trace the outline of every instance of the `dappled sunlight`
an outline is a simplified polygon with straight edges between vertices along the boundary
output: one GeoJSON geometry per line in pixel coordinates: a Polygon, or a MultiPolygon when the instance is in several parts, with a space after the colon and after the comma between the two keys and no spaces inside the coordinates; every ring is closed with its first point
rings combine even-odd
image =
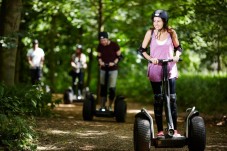
{"type": "Polygon", "coordinates": [[[69,134],[71,132],[67,131],[55,130],[47,130],[47,133],[54,134],[69,134]]]}
{"type": "Polygon", "coordinates": [[[126,136],[115,135],[117,138],[122,139],[130,139],[132,137],[126,136]]]}
{"type": "Polygon", "coordinates": [[[180,117],[178,116],[177,122],[183,123],[184,121],[185,123],[185,118],[180,117]]]}
{"type": "Polygon", "coordinates": [[[55,150],[61,150],[64,148],[59,148],[55,146],[51,145],[46,145],[45,147],[43,146],[38,146],[37,149],[38,150],[42,151],[41,150],[43,151],[46,150],[50,151],[49,150],[57,151],[55,150]]]}
{"type": "Polygon", "coordinates": [[[206,148],[208,149],[211,148],[209,149],[218,148],[220,149],[223,148],[224,151],[227,147],[227,143],[226,145],[222,144],[223,145],[217,144],[219,145],[207,145],[206,148]]]}
{"type": "Polygon", "coordinates": [[[91,124],[90,126],[98,127],[102,127],[106,125],[103,124],[93,124],[95,125],[91,124]]]}
{"type": "MultiPolygon", "coordinates": [[[[81,104],[62,105],[58,106],[55,110],[58,115],[59,116],[49,119],[38,118],[39,127],[39,131],[41,135],[39,140],[39,144],[37,150],[41,151],[76,150],[86,151],[99,150],[112,150],[106,147],[113,147],[117,150],[133,150],[133,130],[134,116],[141,111],[142,108],[146,108],[146,109],[153,118],[155,131],[156,133],[156,125],[154,117],[153,106],[149,105],[128,102],[126,119],[126,123],[117,123],[114,118],[108,118],[96,117],[91,121],[83,121],[82,116],[82,108],[81,104]]],[[[208,136],[206,150],[209,151],[213,150],[217,148],[221,150],[226,150],[227,144],[225,140],[226,136],[226,127],[218,127],[218,129],[215,127],[210,128],[208,124],[207,130],[208,136]]],[[[184,136],[185,128],[185,117],[188,115],[184,112],[179,112],[178,118],[179,128],[179,132],[184,136]]],[[[187,150],[187,146],[186,148],[177,149],[179,150],[187,150]]],[[[165,117],[165,113],[163,110],[163,117],[165,117]]],[[[166,123],[164,120],[164,127],[166,127],[166,123]]],[[[176,149],[174,149],[167,149],[172,151],[176,149]]]]}
{"type": "Polygon", "coordinates": [[[82,137],[86,137],[95,136],[93,137],[98,136],[104,135],[109,133],[106,131],[87,131],[85,132],[76,132],[76,134],[82,137]]]}
{"type": "Polygon", "coordinates": [[[95,146],[91,145],[85,145],[87,146],[79,147],[79,149],[84,150],[91,150],[95,149],[95,146]]]}
{"type": "MultiPolygon", "coordinates": [[[[140,109],[127,109],[127,113],[132,114],[136,114],[140,112],[142,110],[140,109]]],[[[152,110],[153,111],[149,110],[148,113],[153,114],[154,114],[154,111],[152,110]]]]}
{"type": "Polygon", "coordinates": [[[56,106],[58,107],[62,107],[67,108],[76,107],[76,105],[74,104],[60,104],[56,106]]]}
{"type": "Polygon", "coordinates": [[[68,119],[72,119],[76,117],[73,116],[67,116],[68,119]]]}

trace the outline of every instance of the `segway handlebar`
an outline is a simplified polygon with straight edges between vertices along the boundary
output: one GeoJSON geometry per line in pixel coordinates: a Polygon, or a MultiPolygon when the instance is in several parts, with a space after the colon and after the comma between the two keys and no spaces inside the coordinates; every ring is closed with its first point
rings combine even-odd
{"type": "MultiPolygon", "coordinates": [[[[104,63],[104,66],[102,67],[109,68],[110,67],[109,63],[104,63]]],[[[116,66],[116,65],[117,64],[113,65],[116,66]]]]}
{"type": "MultiPolygon", "coordinates": [[[[163,63],[172,62],[174,60],[172,59],[158,59],[158,63],[163,63]]],[[[183,59],[179,58],[178,62],[184,61],[183,60],[183,59]]],[[[153,63],[151,61],[148,62],[153,63]]]]}
{"type": "MultiPolygon", "coordinates": [[[[158,59],[159,64],[160,63],[171,62],[174,60],[172,59],[158,59]]],[[[179,62],[183,61],[180,57],[178,61],[179,62]]]]}

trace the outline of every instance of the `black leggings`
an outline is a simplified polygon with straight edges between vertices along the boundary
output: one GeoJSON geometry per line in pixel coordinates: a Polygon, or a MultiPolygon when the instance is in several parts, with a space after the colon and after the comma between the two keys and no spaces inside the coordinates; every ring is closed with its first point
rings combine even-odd
{"type": "Polygon", "coordinates": [[[37,84],[40,82],[42,75],[42,69],[39,67],[35,67],[37,68],[31,69],[30,68],[31,80],[32,85],[37,84]]]}
{"type": "MultiPolygon", "coordinates": [[[[153,91],[155,100],[154,103],[154,108],[155,118],[158,130],[159,131],[163,131],[163,124],[162,117],[163,107],[162,86],[162,82],[151,82],[151,84],[153,91]]],[[[171,113],[173,121],[174,128],[176,131],[177,127],[177,113],[176,96],[176,89],[175,91],[176,85],[176,78],[172,78],[174,79],[169,79],[170,93],[170,101],[171,113]]]]}
{"type": "Polygon", "coordinates": [[[75,82],[78,77],[78,84],[77,82],[78,86],[78,91],[79,89],[81,93],[83,89],[83,85],[84,73],[82,72],[77,73],[75,72],[70,73],[72,74],[72,87],[75,95],[76,93],[77,95],[75,82]]]}
{"type": "MultiPolygon", "coordinates": [[[[162,94],[162,82],[152,82],[151,80],[151,84],[153,91],[154,94],[162,94]]],[[[170,93],[171,94],[175,94],[176,92],[175,88],[176,90],[176,78],[172,78],[174,79],[169,79],[170,93]]]]}

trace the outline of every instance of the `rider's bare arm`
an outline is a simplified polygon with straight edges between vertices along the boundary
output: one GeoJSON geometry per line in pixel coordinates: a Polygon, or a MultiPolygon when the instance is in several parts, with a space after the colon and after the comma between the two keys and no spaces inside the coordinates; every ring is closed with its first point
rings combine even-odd
{"type": "MultiPolygon", "coordinates": [[[[151,30],[149,30],[146,32],[141,48],[142,46],[142,49],[146,49],[151,39],[151,30]]],[[[159,63],[158,62],[158,59],[156,58],[151,58],[150,55],[148,55],[146,51],[142,51],[142,54],[145,58],[146,59],[151,62],[155,64],[159,63]]]]}
{"type": "Polygon", "coordinates": [[[172,36],[172,40],[174,47],[174,48],[176,51],[175,52],[175,56],[173,58],[174,61],[177,62],[179,60],[180,56],[182,53],[182,49],[180,44],[178,38],[177,34],[175,30],[173,30],[172,36]]]}
{"type": "Polygon", "coordinates": [[[99,52],[98,51],[98,56],[97,54],[99,64],[100,66],[104,66],[106,64],[102,61],[101,57],[101,53],[99,52]]]}

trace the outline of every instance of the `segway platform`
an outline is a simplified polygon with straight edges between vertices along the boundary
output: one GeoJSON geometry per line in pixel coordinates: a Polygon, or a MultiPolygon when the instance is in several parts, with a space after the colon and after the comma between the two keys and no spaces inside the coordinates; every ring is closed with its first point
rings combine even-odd
{"type": "Polygon", "coordinates": [[[153,139],[153,145],[151,145],[156,147],[154,148],[180,148],[184,147],[187,141],[187,140],[185,136],[181,136],[169,138],[164,136],[162,137],[158,137],[153,139]]]}
{"type": "Polygon", "coordinates": [[[76,95],[74,94],[72,89],[71,88],[67,88],[69,89],[65,90],[63,98],[64,104],[69,104],[77,102],[80,103],[78,102],[83,102],[85,98],[85,94],[84,93],[86,93],[86,92],[88,88],[87,88],[83,91],[85,91],[80,97],[80,95],[76,95]]]}
{"type": "Polygon", "coordinates": [[[94,114],[96,117],[114,117],[114,112],[112,111],[106,110],[104,111],[96,110],[94,114]]]}
{"type": "Polygon", "coordinates": [[[204,121],[202,117],[200,117],[198,112],[194,107],[187,110],[188,114],[186,117],[186,121],[185,136],[170,136],[166,134],[165,136],[159,137],[155,137],[154,134],[154,130],[153,119],[147,111],[146,109],[142,109],[141,112],[137,113],[135,117],[134,130],[133,139],[134,137],[134,147],[135,151],[137,151],[150,150],[152,145],[156,148],[181,148],[187,145],[189,149],[189,151],[204,151],[206,142],[206,134],[204,121]]]}
{"type": "Polygon", "coordinates": [[[87,93],[86,97],[83,103],[83,111],[82,109],[83,119],[86,121],[92,121],[94,116],[99,117],[115,117],[117,122],[125,122],[127,110],[127,106],[126,101],[125,101],[123,96],[117,96],[114,102],[114,111],[104,110],[96,110],[96,101],[92,93],[87,93]]]}

